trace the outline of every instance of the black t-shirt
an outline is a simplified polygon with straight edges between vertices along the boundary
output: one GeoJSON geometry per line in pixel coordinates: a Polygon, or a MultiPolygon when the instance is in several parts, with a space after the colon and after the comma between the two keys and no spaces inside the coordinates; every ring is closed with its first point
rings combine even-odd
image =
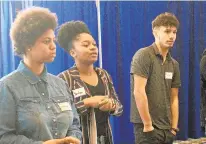
{"type": "MultiPolygon", "coordinates": [[[[97,108],[94,109],[95,113],[97,128],[97,136],[101,136],[102,135],[106,136],[107,124],[107,120],[109,115],[108,112],[106,112],[102,111],[97,108]]],[[[93,86],[85,82],[85,83],[87,86],[92,96],[94,96],[101,95],[101,96],[105,95],[105,89],[102,81],[99,75],[98,77],[98,84],[95,86],[93,86]]]]}

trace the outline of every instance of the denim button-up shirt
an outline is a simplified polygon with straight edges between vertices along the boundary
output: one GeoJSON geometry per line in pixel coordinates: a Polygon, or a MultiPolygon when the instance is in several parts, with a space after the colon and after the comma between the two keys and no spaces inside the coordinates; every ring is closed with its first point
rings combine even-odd
{"type": "Polygon", "coordinates": [[[82,134],[79,128],[80,127],[79,118],[73,103],[73,100],[71,95],[68,91],[67,87],[64,81],[59,78],[48,73],[47,72],[46,68],[44,68],[44,71],[41,76],[37,76],[33,73],[25,66],[23,62],[20,62],[18,69],[10,74],[4,77],[0,81],[0,144],[40,144],[44,141],[61,138],[68,136],[72,136],[77,138],[81,140],[82,134]]]}

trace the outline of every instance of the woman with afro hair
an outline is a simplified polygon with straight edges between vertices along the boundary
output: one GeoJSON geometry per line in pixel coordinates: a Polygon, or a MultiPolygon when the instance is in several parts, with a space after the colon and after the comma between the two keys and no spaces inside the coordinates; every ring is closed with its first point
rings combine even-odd
{"type": "Polygon", "coordinates": [[[57,25],[57,19],[56,15],[45,8],[37,7],[33,7],[20,11],[11,27],[10,34],[15,53],[22,58],[18,67],[15,71],[0,79],[0,143],[3,144],[74,144],[80,144],[82,137],[82,133],[80,130],[80,123],[78,114],[74,105],[72,96],[65,82],[61,79],[47,72],[47,70],[44,63],[48,63],[53,61],[56,55],[56,48],[54,31],[57,25]]]}
{"type": "Polygon", "coordinates": [[[89,30],[87,26],[84,22],[80,21],[71,21],[63,24],[59,28],[57,36],[57,40],[60,46],[74,58],[75,65],[67,70],[59,74],[59,77],[66,81],[68,84],[69,88],[72,92],[77,110],[80,115],[80,119],[83,136],[83,144],[113,144],[111,127],[109,120],[110,115],[119,116],[123,113],[123,106],[119,100],[114,88],[112,80],[110,76],[107,71],[94,65],[98,58],[98,49],[96,43],[89,30]]]}

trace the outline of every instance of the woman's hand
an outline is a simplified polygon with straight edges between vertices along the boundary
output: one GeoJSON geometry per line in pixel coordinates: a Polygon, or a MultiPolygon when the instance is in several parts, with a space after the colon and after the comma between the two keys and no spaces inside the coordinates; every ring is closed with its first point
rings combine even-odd
{"type": "Polygon", "coordinates": [[[70,137],[66,137],[61,139],[57,139],[49,140],[42,143],[44,144],[80,144],[80,140],[74,137],[68,136],[70,137]]]}
{"type": "Polygon", "coordinates": [[[113,104],[113,100],[110,98],[107,97],[102,101],[101,102],[99,105],[99,109],[102,111],[111,111],[115,110],[115,105],[113,104]]]}
{"type": "Polygon", "coordinates": [[[99,103],[101,103],[101,101],[106,97],[104,96],[94,96],[87,98],[83,100],[85,106],[89,107],[98,108],[99,107],[99,103]]]}
{"type": "Polygon", "coordinates": [[[80,144],[80,140],[74,137],[69,136],[69,137],[64,138],[64,144],[80,144]]]}

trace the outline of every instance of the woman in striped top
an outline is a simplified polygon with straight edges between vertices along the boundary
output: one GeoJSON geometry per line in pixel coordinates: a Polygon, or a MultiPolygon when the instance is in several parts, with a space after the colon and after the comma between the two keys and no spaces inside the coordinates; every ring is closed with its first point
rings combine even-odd
{"type": "Polygon", "coordinates": [[[58,32],[57,40],[60,46],[74,58],[75,65],[67,70],[59,74],[59,77],[66,81],[72,93],[74,98],[74,102],[80,115],[81,122],[81,126],[83,133],[83,144],[113,144],[111,126],[110,128],[109,116],[111,115],[120,116],[123,111],[123,107],[119,100],[114,88],[112,80],[110,76],[107,71],[101,68],[94,67],[94,63],[98,60],[98,51],[96,43],[89,30],[86,24],[81,21],[71,21],[63,24],[60,28],[58,32]]]}

